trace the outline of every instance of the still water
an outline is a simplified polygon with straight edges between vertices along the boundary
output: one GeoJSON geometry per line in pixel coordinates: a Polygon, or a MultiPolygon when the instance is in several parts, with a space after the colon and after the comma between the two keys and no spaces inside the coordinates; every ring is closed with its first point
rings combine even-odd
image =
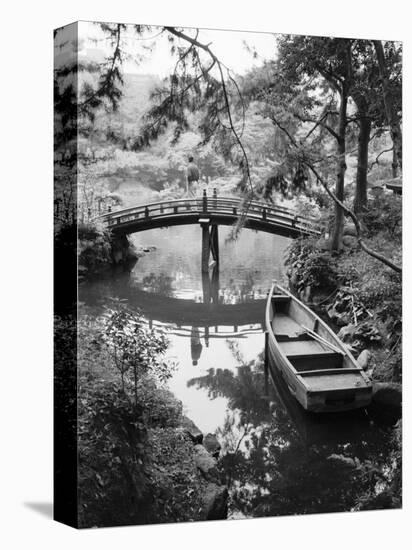
{"type": "Polygon", "coordinates": [[[130,307],[142,310],[147,322],[168,331],[169,343],[167,357],[176,362],[177,367],[168,385],[183,405],[185,414],[205,433],[216,433],[222,446],[221,466],[230,494],[230,518],[351,510],[365,493],[375,494],[390,480],[396,465],[391,457],[392,428],[378,425],[363,412],[318,418],[304,412],[278,378],[265,389],[263,370],[264,335],[263,330],[265,298],[273,279],[284,280],[284,253],[290,241],[286,238],[244,229],[236,241],[229,241],[230,228],[219,226],[220,272],[211,264],[210,277],[201,276],[201,230],[199,226],[184,226],[146,231],[129,237],[137,247],[148,251],[138,261],[131,272],[84,284],[80,287],[80,299],[97,312],[103,304],[113,297],[125,300],[130,307]]]}

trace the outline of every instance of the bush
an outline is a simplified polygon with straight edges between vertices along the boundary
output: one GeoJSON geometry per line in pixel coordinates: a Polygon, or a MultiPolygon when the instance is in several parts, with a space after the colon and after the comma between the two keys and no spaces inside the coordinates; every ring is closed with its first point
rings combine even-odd
{"type": "Polygon", "coordinates": [[[338,280],[338,272],[329,253],[320,251],[316,246],[316,241],[312,239],[303,238],[297,239],[290,245],[286,259],[284,264],[288,265],[296,280],[296,290],[300,291],[309,286],[314,290],[318,289],[324,291],[328,291],[335,288],[338,280]]]}
{"type": "Polygon", "coordinates": [[[124,308],[108,310],[103,317],[96,319],[83,315],[79,322],[78,358],[79,372],[78,382],[79,524],[83,527],[151,523],[165,521],[186,521],[195,517],[198,491],[191,486],[200,483],[190,450],[192,446],[177,428],[182,420],[182,405],[170,392],[159,385],[159,380],[170,375],[171,366],[160,358],[167,345],[165,337],[148,329],[138,314],[124,308]]]}
{"type": "Polygon", "coordinates": [[[149,497],[146,460],[147,430],[143,422],[143,408],[132,403],[125,393],[113,382],[105,382],[93,377],[87,383],[83,380],[79,395],[78,429],[79,459],[79,522],[81,527],[117,525],[147,522],[147,501],[149,497]]]}
{"type": "Polygon", "coordinates": [[[110,236],[108,232],[97,227],[91,224],[79,224],[78,229],[78,258],[79,268],[86,273],[94,273],[109,265],[112,261],[112,249],[110,236]]]}
{"type": "Polygon", "coordinates": [[[368,232],[369,236],[372,236],[382,232],[386,233],[390,239],[401,239],[402,233],[402,200],[394,194],[383,198],[376,198],[370,201],[367,210],[363,215],[362,220],[368,232]]]}

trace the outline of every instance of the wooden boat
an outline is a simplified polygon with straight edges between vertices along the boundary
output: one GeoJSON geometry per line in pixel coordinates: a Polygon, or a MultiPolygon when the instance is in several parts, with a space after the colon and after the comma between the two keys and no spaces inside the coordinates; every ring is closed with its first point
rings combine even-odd
{"type": "Polygon", "coordinates": [[[331,329],[311,310],[286,290],[275,282],[269,294],[266,309],[266,362],[271,371],[277,368],[281,373],[292,394],[306,410],[316,412],[344,411],[367,406],[371,402],[372,384],[352,355],[331,329]]]}

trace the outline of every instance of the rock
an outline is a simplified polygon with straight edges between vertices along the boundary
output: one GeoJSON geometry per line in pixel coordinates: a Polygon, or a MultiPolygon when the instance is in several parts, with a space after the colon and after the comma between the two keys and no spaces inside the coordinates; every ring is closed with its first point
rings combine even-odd
{"type": "Polygon", "coordinates": [[[290,277],[290,283],[292,287],[292,288],[296,288],[298,281],[298,277],[296,273],[297,272],[292,272],[292,273],[290,277]]]}
{"type": "Polygon", "coordinates": [[[386,490],[379,494],[370,496],[366,501],[360,503],[358,509],[361,510],[386,510],[392,508],[401,508],[401,502],[394,495],[390,490],[386,490]]]}
{"type": "Polygon", "coordinates": [[[197,467],[204,475],[208,479],[215,478],[217,473],[216,468],[217,460],[211,456],[203,445],[197,444],[194,448],[194,460],[197,467]]]}
{"type": "Polygon", "coordinates": [[[347,236],[343,236],[342,241],[343,244],[348,247],[352,248],[356,246],[357,246],[358,242],[356,237],[349,235],[345,235],[347,236]]]}
{"type": "Polygon", "coordinates": [[[353,324],[349,324],[347,325],[342,327],[339,331],[337,335],[339,339],[340,339],[344,342],[347,342],[351,340],[356,329],[356,326],[353,324]]]}
{"type": "Polygon", "coordinates": [[[192,420],[185,416],[183,416],[183,419],[181,425],[184,431],[190,438],[194,443],[201,444],[203,439],[203,434],[195,424],[192,420]]]}
{"type": "Polygon", "coordinates": [[[310,302],[311,298],[311,287],[312,286],[308,285],[304,288],[303,293],[303,298],[304,302],[310,302]]]}
{"type": "Polygon", "coordinates": [[[400,409],[402,406],[402,388],[401,384],[388,382],[375,382],[373,385],[373,401],[382,405],[387,406],[398,408],[400,409]]]}
{"type": "Polygon", "coordinates": [[[372,401],[368,408],[371,416],[388,423],[393,424],[402,417],[402,388],[401,384],[388,382],[374,382],[373,385],[372,401]]]}
{"type": "Polygon", "coordinates": [[[227,519],[227,511],[228,491],[227,487],[218,485],[214,483],[209,483],[206,488],[202,496],[203,511],[204,519],[209,520],[227,519]]]}
{"type": "Polygon", "coordinates": [[[122,251],[120,250],[116,250],[114,251],[113,252],[113,260],[115,264],[118,264],[122,262],[123,256],[122,251]]]}
{"type": "Polygon", "coordinates": [[[329,240],[325,239],[326,238],[322,238],[317,241],[316,246],[320,251],[326,251],[330,250],[330,244],[329,240]]]}
{"type": "Polygon", "coordinates": [[[329,317],[335,324],[339,326],[343,326],[348,324],[350,320],[349,315],[345,313],[340,313],[332,306],[331,306],[327,309],[327,313],[329,317]]]}
{"type": "Polygon", "coordinates": [[[365,349],[360,354],[357,359],[358,364],[364,371],[367,370],[368,365],[372,356],[371,357],[371,353],[369,350],[365,349]]]}
{"type": "Polygon", "coordinates": [[[326,460],[332,460],[341,462],[343,464],[348,467],[352,468],[356,468],[359,464],[356,459],[352,459],[352,458],[341,455],[336,454],[332,454],[326,458],[328,459],[326,460]]]}
{"type": "Polygon", "coordinates": [[[214,434],[209,433],[204,437],[203,441],[203,445],[206,449],[213,457],[217,458],[219,455],[221,448],[221,446],[218,440],[214,434]]]}
{"type": "Polygon", "coordinates": [[[356,237],[357,235],[355,224],[351,223],[348,223],[347,225],[346,223],[343,229],[343,235],[346,236],[351,236],[356,237]]]}

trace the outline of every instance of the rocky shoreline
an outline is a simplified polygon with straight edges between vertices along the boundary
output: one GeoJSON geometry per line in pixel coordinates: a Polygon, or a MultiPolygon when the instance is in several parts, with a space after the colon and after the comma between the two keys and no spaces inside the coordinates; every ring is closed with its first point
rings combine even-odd
{"type": "Polygon", "coordinates": [[[203,479],[202,492],[199,496],[200,508],[200,520],[210,520],[227,519],[228,507],[228,488],[221,483],[218,467],[218,460],[220,455],[221,447],[215,435],[210,433],[204,435],[189,417],[183,416],[182,423],[180,428],[184,433],[193,443],[193,459],[197,469],[203,479]]]}

